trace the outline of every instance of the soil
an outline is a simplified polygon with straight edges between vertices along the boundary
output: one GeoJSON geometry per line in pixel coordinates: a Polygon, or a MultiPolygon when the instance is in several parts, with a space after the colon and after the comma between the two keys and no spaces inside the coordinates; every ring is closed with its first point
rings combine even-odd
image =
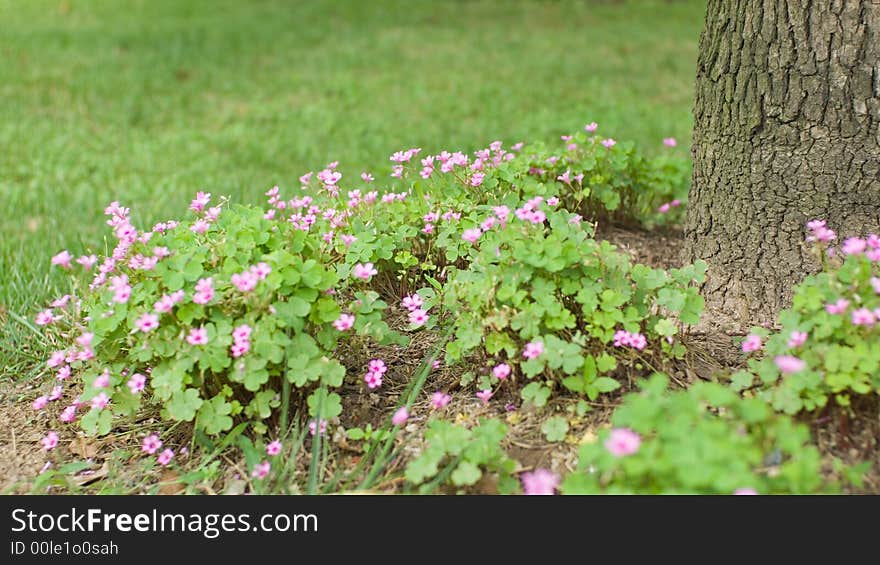
{"type": "MultiPolygon", "coordinates": [[[[126,485],[129,493],[146,492],[140,457],[118,458],[119,452],[137,453],[140,439],[130,432],[99,440],[85,438],[69,427],[56,425],[61,403],[51,403],[49,408],[35,413],[29,402],[38,395],[35,380],[0,382],[0,485],[1,493],[38,492],[64,492],[64,488],[41,485],[39,491],[34,491],[34,480],[41,472],[75,460],[88,462],[88,466],[66,479],[66,487],[89,487],[108,475],[117,484],[126,485]],[[38,441],[52,428],[62,437],[57,448],[47,454],[38,441]]],[[[500,416],[509,426],[505,448],[523,471],[545,466],[563,474],[574,469],[578,444],[595,437],[598,429],[607,425],[621,395],[605,395],[581,418],[572,418],[568,442],[548,443],[539,428],[549,413],[567,409],[564,401],[554,401],[539,414],[519,400],[514,382],[498,391],[489,406],[482,405],[458,386],[463,370],[443,365],[431,371],[424,389],[427,393],[442,389],[453,396],[446,413],[457,423],[474,424],[483,416],[500,416]]],[[[361,456],[359,447],[346,439],[341,427],[379,427],[405,391],[407,382],[436,344],[437,337],[425,332],[405,350],[393,345],[371,353],[384,359],[389,367],[381,394],[362,394],[362,387],[354,385],[342,388],[343,417],[328,434],[339,449],[330,469],[348,468],[361,456]]],[[[835,457],[848,465],[867,460],[872,465],[864,475],[864,484],[852,492],[880,494],[880,399],[870,397],[847,410],[835,407],[803,420],[810,425],[825,462],[825,473],[836,477],[835,457]]],[[[689,356],[669,371],[673,380],[681,386],[728,371],[744,361],[729,335],[703,334],[685,336],[689,356]]],[[[655,267],[672,268],[680,266],[681,233],[673,230],[651,231],[602,225],[598,234],[638,261],[655,267]]],[[[237,455],[224,457],[225,470],[213,485],[202,486],[200,493],[240,493],[248,490],[244,462],[237,455]]],[[[423,447],[423,423],[430,411],[427,394],[421,395],[402,434],[408,445],[403,454],[415,454],[423,447]]],[[[153,484],[160,482],[160,492],[170,494],[182,491],[176,471],[153,471],[153,484]]],[[[340,351],[341,360],[355,373],[367,363],[366,352],[340,351]]],[[[490,480],[477,484],[473,492],[492,494],[497,490],[490,480]]],[[[399,487],[399,480],[378,485],[375,491],[394,492],[399,487]]],[[[401,470],[406,461],[400,460],[392,464],[401,470]]],[[[186,430],[180,429],[181,441],[185,441],[186,430]]]]}

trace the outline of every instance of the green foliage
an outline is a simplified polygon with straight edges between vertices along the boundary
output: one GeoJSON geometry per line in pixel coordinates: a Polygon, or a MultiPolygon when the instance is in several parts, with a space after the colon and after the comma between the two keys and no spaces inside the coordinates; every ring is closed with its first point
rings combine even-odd
{"type": "Polygon", "coordinates": [[[760,494],[817,492],[837,488],[822,481],[818,449],[809,444],[809,429],[786,416],[775,413],[770,405],[757,398],[744,398],[719,383],[699,382],[687,391],[669,392],[666,375],[656,374],[643,384],[641,392],[629,394],[613,416],[613,426],[638,433],[642,441],[635,453],[616,457],[605,445],[610,433],[607,429],[599,433],[599,442],[583,445],[579,454],[578,471],[568,476],[562,486],[566,494],[602,493],[665,494],[730,494],[739,489],[751,489],[760,494]]]}
{"type": "Polygon", "coordinates": [[[406,480],[413,485],[421,485],[420,492],[429,492],[446,483],[460,490],[474,485],[487,473],[497,476],[499,492],[511,493],[519,486],[512,475],[516,463],[506,455],[500,444],[508,430],[500,420],[489,418],[480,420],[480,424],[471,429],[442,420],[436,419],[429,422],[425,435],[427,445],[420,455],[408,464],[405,473],[406,480]]]}
{"type": "Polygon", "coordinates": [[[387,305],[372,291],[357,291],[349,301],[348,283],[340,283],[332,251],[288,222],[270,222],[259,209],[230,205],[204,234],[193,233],[191,221],[154,230],[148,241],[134,241],[124,249],[129,257],[151,256],[155,248],[164,248],[168,256],[159,260],[154,269],[139,269],[130,262],[117,264],[114,276],[123,278],[85,293],[79,306],[82,319],[72,319],[64,338],[73,341],[83,334],[92,334],[90,349],[72,343],[67,352],[92,350],[92,358],[74,361],[72,366],[85,384],[81,399],[87,402],[104,393],[110,397],[107,408],[93,407],[80,422],[89,434],[106,434],[112,429],[114,417],[132,417],[143,404],[158,404],[162,418],[174,421],[194,421],[196,429],[213,436],[230,430],[236,418],[264,421],[279,407],[283,379],[291,383],[295,394],[305,397],[312,417],[321,405],[323,419],[336,418],[342,411],[340,395],[328,390],[341,387],[347,370],[333,355],[341,339],[401,340],[380,318],[387,305]],[[231,281],[256,264],[266,270],[253,290],[241,290],[231,281]],[[331,326],[343,309],[361,320],[346,334],[331,326]],[[131,391],[126,376],[138,373],[149,376],[145,393],[131,391]],[[158,327],[144,332],[138,322],[145,315],[157,315],[158,327]],[[235,353],[240,340],[233,335],[247,327],[247,351],[235,353]],[[114,294],[118,283],[130,287],[130,296],[121,304],[114,294]],[[188,338],[193,331],[205,331],[205,343],[191,343],[188,338]],[[208,301],[197,297],[205,284],[212,289],[208,301]],[[108,387],[96,380],[104,373],[111,377],[108,387]],[[171,306],[159,306],[179,291],[171,306]],[[341,290],[338,295],[327,295],[332,288],[341,290]]]}
{"type": "MultiPolygon", "coordinates": [[[[731,376],[731,385],[740,390],[756,385],[762,389],[761,393],[776,409],[792,414],[802,411],[812,411],[825,406],[831,398],[841,406],[850,406],[853,396],[880,394],[880,323],[880,263],[861,253],[825,258],[823,272],[809,276],[795,288],[791,307],[781,312],[778,319],[781,328],[766,339],[761,357],[749,360],[747,368],[731,376]],[[779,357],[793,357],[803,362],[802,370],[783,373],[777,363],[779,357]],[[837,305],[841,300],[842,310],[831,314],[825,307],[837,305]],[[801,343],[795,332],[806,334],[801,343]]],[[[753,333],[761,337],[767,337],[767,331],[755,327],[753,333]]],[[[824,255],[825,246],[816,246],[815,251],[824,255]]],[[[867,240],[880,246],[875,236],[867,240]]]]}
{"type": "MultiPolygon", "coordinates": [[[[635,263],[607,243],[590,238],[591,229],[574,220],[570,211],[551,209],[547,211],[548,227],[511,219],[507,226],[483,232],[475,248],[469,251],[471,262],[467,267],[452,272],[444,297],[444,306],[455,313],[455,339],[447,345],[447,361],[454,362],[472,356],[494,359],[490,365],[503,362],[515,367],[526,378],[550,382],[594,400],[598,395],[620,387],[614,372],[649,359],[660,361],[682,356],[685,348],[677,339],[678,325],[696,323],[704,305],[696,284],[704,280],[706,266],[702,263],[666,272],[635,263]],[[615,346],[615,335],[621,331],[638,333],[646,338],[645,348],[615,346]],[[544,353],[532,359],[523,359],[525,345],[534,342],[542,343],[544,353]]],[[[539,406],[545,405],[550,389],[536,380],[523,387],[522,398],[539,406]]]]}

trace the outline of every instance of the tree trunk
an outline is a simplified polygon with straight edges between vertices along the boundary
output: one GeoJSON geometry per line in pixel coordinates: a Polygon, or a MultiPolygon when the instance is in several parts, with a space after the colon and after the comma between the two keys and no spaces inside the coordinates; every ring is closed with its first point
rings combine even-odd
{"type": "Polygon", "coordinates": [[[840,240],[847,235],[863,235],[880,225],[880,0],[708,0],[705,28],[701,37],[696,82],[693,178],[686,229],[686,259],[703,259],[711,266],[703,292],[707,305],[706,326],[738,333],[755,324],[772,322],[779,309],[789,304],[792,286],[814,267],[803,247],[806,221],[825,218],[840,240]]]}

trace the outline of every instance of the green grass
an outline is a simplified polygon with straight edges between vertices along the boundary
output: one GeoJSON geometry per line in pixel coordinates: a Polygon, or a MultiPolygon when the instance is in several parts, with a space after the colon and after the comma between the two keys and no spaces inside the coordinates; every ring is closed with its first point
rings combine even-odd
{"type": "Polygon", "coordinates": [[[32,373],[47,349],[12,313],[31,319],[39,306],[65,289],[64,277],[48,268],[50,255],[65,247],[75,253],[104,246],[103,206],[115,199],[131,207],[138,223],[179,216],[195,190],[203,189],[251,202],[274,183],[291,189],[299,175],[338,158],[348,177],[370,169],[380,180],[388,174],[390,152],[403,147],[474,150],[494,141],[549,140],[595,119],[605,135],[634,140],[651,152],[664,136],[676,136],[685,147],[690,136],[693,71],[704,0],[562,1],[430,1],[133,0],[0,0],[0,257],[0,376],[32,373]]]}

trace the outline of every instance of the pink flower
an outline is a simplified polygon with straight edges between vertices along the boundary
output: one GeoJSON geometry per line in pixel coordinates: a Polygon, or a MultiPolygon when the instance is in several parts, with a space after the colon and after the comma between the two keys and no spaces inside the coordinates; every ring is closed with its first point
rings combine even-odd
{"type": "Polygon", "coordinates": [[[487,405],[494,393],[491,389],[484,389],[476,393],[477,398],[481,400],[484,405],[487,405]]]}
{"type": "Polygon", "coordinates": [[[238,326],[234,329],[232,334],[234,341],[238,342],[247,341],[252,334],[252,328],[247,324],[243,324],[238,326]]]}
{"type": "Polygon", "coordinates": [[[605,443],[605,447],[613,456],[618,458],[634,454],[638,451],[641,441],[639,434],[627,428],[617,428],[612,430],[608,438],[605,443]]]}
{"type": "Polygon", "coordinates": [[[231,277],[232,284],[241,292],[249,292],[255,289],[259,279],[254,273],[248,271],[238,274],[233,274],[231,277]]]}
{"type": "Polygon", "coordinates": [[[601,144],[607,148],[609,148],[609,149],[615,145],[616,145],[616,141],[612,138],[610,138],[602,140],[601,144]]]}
{"type": "Polygon", "coordinates": [[[163,443],[160,439],[158,435],[153,434],[144,438],[142,445],[142,451],[152,455],[162,447],[163,443]]]}
{"type": "Polygon", "coordinates": [[[447,394],[440,391],[432,393],[431,400],[431,405],[433,409],[438,410],[445,408],[449,404],[451,400],[451,396],[447,394]]]}
{"type": "Polygon", "coordinates": [[[210,202],[211,194],[200,191],[197,194],[195,199],[191,201],[190,208],[193,211],[200,211],[204,209],[206,205],[210,202]]]}
{"type": "Polygon", "coordinates": [[[762,341],[761,337],[754,334],[749,334],[746,338],[742,343],[741,346],[743,352],[751,352],[759,350],[762,348],[762,341]]]}
{"type": "Polygon", "coordinates": [[[89,255],[84,255],[79,257],[76,261],[81,266],[86,270],[91,270],[97,261],[97,256],[93,254],[89,255]]]}
{"type": "MultiPolygon", "coordinates": [[[[308,424],[310,435],[314,436],[318,431],[318,426],[314,420],[311,420],[308,424]]],[[[327,420],[321,418],[320,423],[320,434],[324,435],[326,432],[328,424],[327,420]]]]}
{"type": "Polygon", "coordinates": [[[145,387],[146,381],[146,377],[143,375],[135,372],[127,382],[127,385],[132,394],[137,394],[143,391],[145,387]]]}
{"type": "Polygon", "coordinates": [[[527,344],[526,345],[523,352],[523,357],[527,359],[532,359],[536,358],[541,355],[544,351],[544,347],[542,342],[538,341],[534,341],[527,344]]]}
{"type": "Polygon", "coordinates": [[[135,329],[144,333],[148,333],[154,330],[159,326],[157,314],[145,313],[135,321],[135,329]]]}
{"type": "Polygon", "coordinates": [[[59,366],[64,362],[68,354],[64,351],[54,351],[51,355],[46,364],[49,368],[53,368],[59,366]]]}
{"type": "Polygon", "coordinates": [[[339,331],[345,331],[352,328],[355,322],[355,315],[344,314],[340,314],[339,318],[333,322],[333,327],[339,331]]]}
{"type": "Polygon", "coordinates": [[[855,237],[852,237],[845,240],[841,248],[844,254],[849,255],[859,255],[864,253],[868,243],[863,239],[855,237]]]}
{"type": "Polygon", "coordinates": [[[62,381],[68,379],[71,375],[71,369],[69,365],[63,365],[58,371],[56,375],[56,379],[62,381]]]}
{"type": "Polygon", "coordinates": [[[842,298],[831,304],[827,304],[825,307],[826,312],[830,314],[840,314],[846,311],[850,304],[848,300],[842,298]]]}
{"type": "Polygon", "coordinates": [[[807,228],[813,232],[812,235],[807,238],[807,241],[811,241],[830,242],[836,238],[835,232],[828,228],[825,221],[821,220],[813,220],[807,223],[807,228]]]}
{"type": "Polygon", "coordinates": [[[876,277],[872,277],[870,280],[873,289],[875,293],[880,294],[880,278],[876,277]]]}
{"type": "Polygon", "coordinates": [[[364,375],[364,380],[366,384],[369,389],[374,389],[380,387],[382,384],[382,374],[369,371],[364,375]]]}
{"type": "Polygon", "coordinates": [[[405,423],[409,419],[409,414],[407,408],[403,406],[396,411],[392,417],[391,421],[394,426],[399,426],[405,423]]]}
{"type": "Polygon", "coordinates": [[[204,345],[208,343],[208,337],[206,328],[202,327],[197,328],[192,328],[189,332],[186,338],[187,343],[191,345],[204,345]]]}
{"type": "Polygon", "coordinates": [[[620,347],[627,346],[632,347],[638,350],[643,350],[647,345],[647,340],[645,336],[638,332],[631,333],[624,330],[618,330],[613,337],[613,345],[616,347],[620,347]]]}
{"type": "Polygon", "coordinates": [[[249,272],[253,275],[259,280],[265,280],[272,270],[268,264],[264,262],[261,262],[249,268],[249,272]]]}
{"type": "Polygon", "coordinates": [[[165,449],[158,455],[157,460],[158,463],[163,466],[167,466],[170,463],[174,456],[174,451],[170,449],[165,449]]]}
{"type": "Polygon", "coordinates": [[[53,313],[51,309],[47,309],[37,314],[34,322],[38,325],[43,326],[51,324],[55,319],[53,316],[53,313]]]}
{"type": "Polygon", "coordinates": [[[462,240],[467,241],[471,243],[476,243],[480,236],[481,236],[482,232],[480,228],[471,228],[473,229],[468,229],[463,232],[462,236],[462,240]]]}
{"type": "Polygon", "coordinates": [[[402,306],[411,312],[419,308],[423,305],[423,300],[420,295],[414,293],[404,297],[401,303],[402,306]]]}
{"type": "Polygon", "coordinates": [[[173,301],[169,295],[163,295],[160,299],[154,303],[153,308],[155,312],[160,313],[167,313],[171,311],[174,305],[173,301]]]}
{"type": "Polygon", "coordinates": [[[806,363],[802,360],[796,357],[788,355],[781,356],[776,356],[774,359],[775,364],[782,374],[790,374],[802,371],[806,367],[806,363]]]}
{"type": "Polygon", "coordinates": [[[359,278],[363,280],[368,280],[375,275],[379,273],[374,267],[373,263],[369,262],[370,263],[362,264],[360,263],[356,264],[352,272],[354,277],[359,278]]]}
{"type": "Polygon", "coordinates": [[[59,420],[66,423],[69,423],[75,420],[77,407],[76,405],[72,405],[67,407],[63,410],[59,416],[59,420]]]}
{"type": "Polygon", "coordinates": [[[253,478],[261,479],[265,479],[269,474],[271,469],[271,465],[269,461],[264,461],[257,465],[256,465],[251,474],[253,478]]]}
{"type": "Polygon", "coordinates": [[[807,332],[793,331],[790,335],[787,345],[792,348],[798,347],[804,344],[808,336],[807,332]]]}
{"type": "Polygon", "coordinates": [[[555,197],[549,197],[546,202],[548,206],[554,207],[559,204],[559,198],[555,197]]]}
{"type": "Polygon", "coordinates": [[[483,182],[485,175],[484,173],[474,173],[472,176],[469,184],[474,187],[479,187],[483,182]]]}
{"type": "Polygon", "coordinates": [[[106,408],[109,403],[109,398],[107,394],[102,392],[96,396],[91,399],[91,407],[94,409],[102,409],[106,408]]]}
{"type": "Polygon", "coordinates": [[[57,266],[67,269],[71,269],[71,262],[73,258],[67,250],[63,250],[51,258],[51,264],[57,266]]]}
{"type": "Polygon", "coordinates": [[[53,449],[57,446],[59,441],[59,437],[57,433],[53,431],[49,431],[45,437],[40,440],[41,445],[44,450],[48,451],[53,449]]]}
{"type": "Polygon", "coordinates": [[[363,181],[368,183],[374,181],[374,177],[369,173],[365,172],[362,172],[360,176],[363,181]]]}
{"type": "Polygon", "coordinates": [[[739,488],[734,491],[732,495],[758,495],[758,492],[754,488],[746,487],[744,488],[739,488]]]}
{"type": "Polygon", "coordinates": [[[424,325],[428,320],[429,316],[426,311],[420,308],[417,308],[409,313],[409,320],[411,324],[415,327],[420,327],[424,325]]]}
{"type": "Polygon", "coordinates": [[[278,455],[281,451],[282,447],[282,442],[275,440],[268,444],[266,449],[267,455],[272,456],[278,455]]]}
{"type": "Polygon", "coordinates": [[[47,405],[49,401],[48,396],[44,395],[35,399],[32,404],[32,408],[38,411],[44,409],[47,405]]]}
{"type": "Polygon", "coordinates": [[[866,308],[861,308],[853,311],[851,315],[851,320],[853,325],[863,325],[872,326],[876,323],[876,319],[872,311],[866,308]]]}
{"type": "Polygon", "coordinates": [[[678,144],[677,143],[676,139],[673,137],[668,137],[663,139],[663,144],[668,147],[674,147],[678,144]]]}
{"type": "Polygon", "coordinates": [[[197,219],[190,228],[191,231],[198,234],[203,234],[209,229],[210,225],[206,220],[202,219],[197,219]]]}
{"type": "Polygon", "coordinates": [[[500,363],[494,367],[492,371],[496,379],[502,380],[506,379],[511,373],[511,368],[508,364],[504,363],[500,363]]]}
{"type": "Polygon", "coordinates": [[[65,308],[69,302],[72,296],[68,294],[64,294],[61,298],[56,299],[50,304],[54,308],[65,308]]]}
{"type": "Polygon", "coordinates": [[[664,214],[669,212],[670,208],[670,204],[668,203],[664,203],[658,208],[658,212],[664,214]]]}
{"type": "Polygon", "coordinates": [[[95,378],[92,385],[96,388],[107,388],[110,384],[110,378],[109,371],[105,369],[103,373],[95,378]]]}
{"type": "Polygon", "coordinates": [[[63,386],[59,385],[55,385],[52,389],[48,397],[48,401],[55,401],[61,398],[63,391],[63,386]]]}
{"type": "Polygon", "coordinates": [[[523,486],[523,493],[526,495],[553,495],[558,485],[560,480],[559,476],[547,469],[539,468],[532,472],[522,473],[521,478],[523,486]]]}
{"type": "Polygon", "coordinates": [[[349,246],[357,240],[357,239],[354,235],[346,234],[341,234],[339,237],[341,241],[342,241],[344,245],[349,246]]]}
{"type": "Polygon", "coordinates": [[[246,341],[237,342],[232,345],[230,349],[231,354],[234,358],[238,358],[248,353],[250,348],[250,342],[246,341]]]}
{"type": "Polygon", "coordinates": [[[592,133],[596,131],[598,127],[598,125],[596,122],[592,122],[584,126],[584,128],[588,133],[592,133]]]}

